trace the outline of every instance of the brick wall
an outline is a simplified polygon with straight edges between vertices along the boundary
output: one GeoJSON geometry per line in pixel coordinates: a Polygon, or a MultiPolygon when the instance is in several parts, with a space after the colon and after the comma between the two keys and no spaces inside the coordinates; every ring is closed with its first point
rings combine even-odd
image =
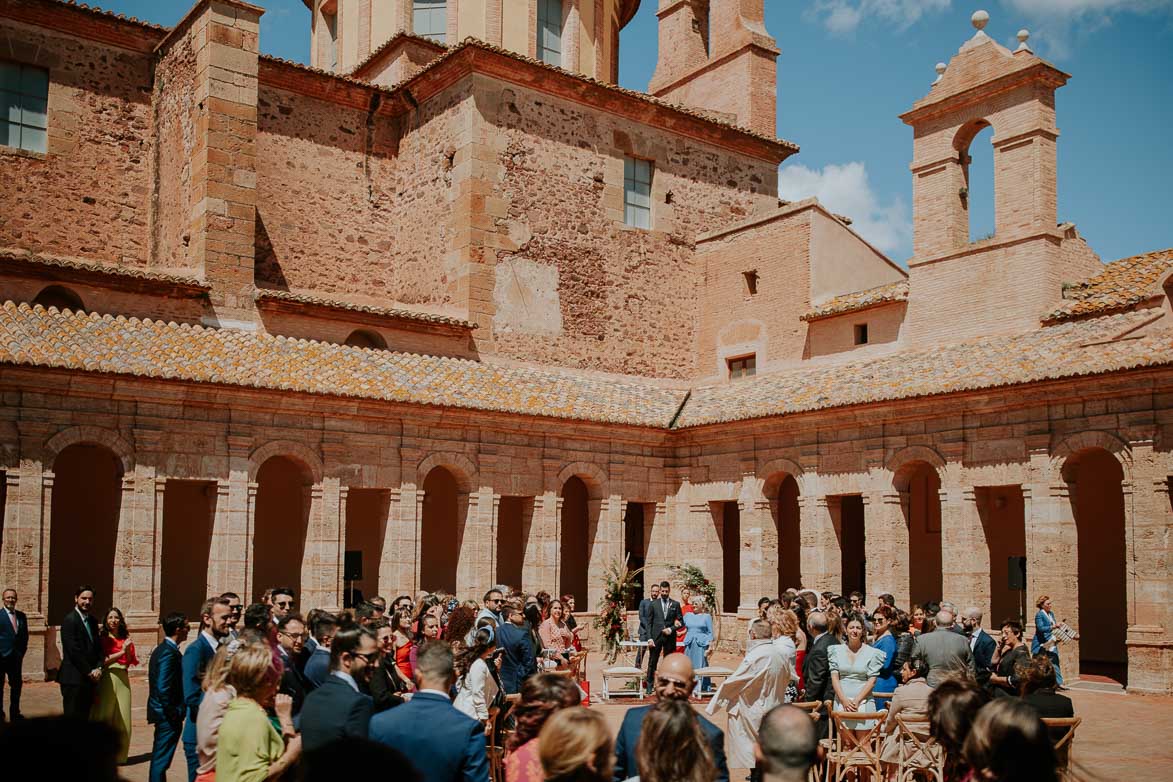
{"type": "Polygon", "coordinates": [[[200,112],[196,95],[196,54],[191,35],[187,34],[176,41],[160,57],[155,69],[154,104],[156,151],[155,216],[152,226],[153,263],[164,268],[202,270],[202,265],[188,252],[191,240],[190,225],[193,207],[192,158],[198,143],[200,112]]]}
{"type": "Polygon", "coordinates": [[[900,338],[905,316],[906,305],[902,302],[895,302],[859,311],[816,320],[808,323],[804,359],[828,355],[849,353],[852,360],[863,358],[876,353],[877,349],[888,350],[900,338]],[[868,331],[868,343],[864,345],[855,345],[855,327],[859,324],[866,324],[868,331]]]}

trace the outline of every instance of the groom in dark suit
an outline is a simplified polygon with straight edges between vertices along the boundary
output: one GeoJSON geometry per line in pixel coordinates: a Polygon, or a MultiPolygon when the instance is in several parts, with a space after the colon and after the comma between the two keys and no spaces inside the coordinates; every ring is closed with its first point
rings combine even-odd
{"type": "Polygon", "coordinates": [[[648,643],[649,651],[649,659],[647,673],[647,689],[649,693],[654,691],[655,672],[660,657],[672,654],[676,651],[676,630],[683,625],[681,605],[670,597],[670,583],[663,580],[660,584],[660,596],[652,600],[650,630],[648,643]]]}
{"type": "Polygon", "coordinates": [[[84,720],[88,718],[97,682],[100,678],[102,658],[98,623],[90,614],[94,598],[94,589],[84,584],[75,591],[75,607],[63,618],[61,626],[62,661],[58,674],[58,681],[61,689],[65,716],[84,720]]]}
{"type": "Polygon", "coordinates": [[[9,716],[12,721],[22,719],[20,704],[23,658],[27,650],[29,635],[26,614],[16,609],[18,596],[16,590],[9,588],[2,592],[3,606],[0,610],[0,722],[4,721],[3,700],[4,681],[6,677],[10,688],[10,705],[9,716]]]}

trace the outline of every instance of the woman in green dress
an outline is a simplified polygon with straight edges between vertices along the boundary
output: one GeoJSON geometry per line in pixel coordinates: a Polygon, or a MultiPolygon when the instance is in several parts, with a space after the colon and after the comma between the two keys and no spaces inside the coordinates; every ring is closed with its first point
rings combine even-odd
{"type": "Polygon", "coordinates": [[[129,638],[128,630],[122,612],[114,606],[107,613],[99,633],[103,656],[102,674],[98,684],[95,701],[91,708],[90,719],[107,723],[117,731],[120,741],[118,764],[127,763],[131,734],[131,692],[127,668],[138,664],[133,642],[129,638]]]}

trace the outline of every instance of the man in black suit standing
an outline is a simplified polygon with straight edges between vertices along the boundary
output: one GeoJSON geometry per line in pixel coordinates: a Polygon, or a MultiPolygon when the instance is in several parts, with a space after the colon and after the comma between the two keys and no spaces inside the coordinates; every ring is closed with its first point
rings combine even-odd
{"type": "Polygon", "coordinates": [[[652,584],[649,589],[651,597],[646,597],[641,600],[638,607],[638,615],[639,621],[638,640],[644,644],[638,648],[635,667],[643,668],[643,658],[646,646],[651,637],[652,603],[660,597],[660,584],[652,584]]]}
{"type": "Polygon", "coordinates": [[[660,657],[676,653],[676,631],[683,623],[680,604],[670,597],[670,583],[663,580],[660,584],[660,596],[652,601],[652,610],[648,645],[649,651],[649,659],[647,673],[647,690],[649,694],[654,691],[655,672],[660,657]]]}
{"type": "Polygon", "coordinates": [[[4,680],[7,678],[11,690],[9,716],[12,721],[23,719],[20,709],[23,658],[27,650],[29,634],[26,615],[16,609],[18,596],[16,590],[10,588],[4,590],[2,594],[3,607],[0,611],[0,722],[4,722],[3,699],[4,680]]]}
{"type": "Polygon", "coordinates": [[[307,635],[305,623],[300,614],[289,613],[277,622],[277,645],[276,650],[282,661],[284,667],[278,693],[290,695],[292,702],[292,716],[298,719],[306,694],[306,685],[303,675],[297,666],[297,661],[302,653],[307,635]]]}
{"type": "Polygon", "coordinates": [[[75,607],[63,618],[61,626],[62,661],[58,674],[58,680],[61,689],[65,716],[87,720],[101,671],[102,655],[98,637],[99,629],[98,623],[90,614],[94,598],[94,588],[82,584],[75,592],[75,607]]]}
{"type": "MultiPolygon", "coordinates": [[[[803,669],[806,700],[822,703],[828,700],[833,700],[834,694],[829,669],[828,648],[841,642],[836,637],[828,632],[828,618],[823,612],[812,612],[807,619],[808,628],[813,638],[806,655],[803,669]]],[[[829,717],[824,706],[819,706],[820,717],[816,725],[817,734],[820,739],[829,736],[829,717]]]]}
{"type": "Polygon", "coordinates": [[[162,782],[171,763],[180,739],[186,712],[182,675],[182,657],[178,648],[188,637],[188,627],[186,615],[173,611],[161,620],[164,637],[163,642],[155,647],[150,656],[148,668],[149,691],[147,703],[147,722],[154,725],[154,737],[149,770],[149,782],[162,782]]]}
{"type": "Polygon", "coordinates": [[[362,692],[373,670],[373,664],[379,657],[375,634],[361,625],[346,623],[333,636],[330,647],[329,674],[320,686],[307,695],[302,709],[300,726],[304,749],[307,754],[343,738],[367,739],[374,706],[373,699],[362,692]]]}

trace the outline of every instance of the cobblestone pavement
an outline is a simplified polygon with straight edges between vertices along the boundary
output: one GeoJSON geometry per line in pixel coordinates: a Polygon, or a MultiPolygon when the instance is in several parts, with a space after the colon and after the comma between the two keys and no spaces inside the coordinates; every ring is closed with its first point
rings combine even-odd
{"type": "MultiPolygon", "coordinates": [[[[1173,735],[1173,697],[1129,695],[1107,692],[1081,691],[1077,689],[1070,692],[1077,714],[1084,720],[1078,732],[1075,748],[1076,780],[1128,780],[1132,782],[1167,782],[1173,778],[1173,743],[1158,737],[1173,735]]],[[[145,720],[146,678],[133,678],[132,683],[134,721],[130,762],[123,770],[123,777],[132,782],[147,781],[152,729],[145,720]]],[[[61,713],[60,689],[53,683],[25,684],[22,700],[24,713],[30,717],[61,713]]],[[[596,703],[592,707],[600,710],[616,732],[629,703],[620,702],[611,704],[596,703]]],[[[594,698],[600,698],[602,693],[601,664],[594,654],[587,669],[594,698]]],[[[169,778],[183,781],[185,768],[181,747],[176,755],[169,778]]],[[[722,654],[712,663],[732,667],[737,661],[722,654]]],[[[723,713],[714,720],[719,727],[726,727],[723,713]]],[[[739,782],[745,776],[734,772],[731,782],[739,782]]]]}

